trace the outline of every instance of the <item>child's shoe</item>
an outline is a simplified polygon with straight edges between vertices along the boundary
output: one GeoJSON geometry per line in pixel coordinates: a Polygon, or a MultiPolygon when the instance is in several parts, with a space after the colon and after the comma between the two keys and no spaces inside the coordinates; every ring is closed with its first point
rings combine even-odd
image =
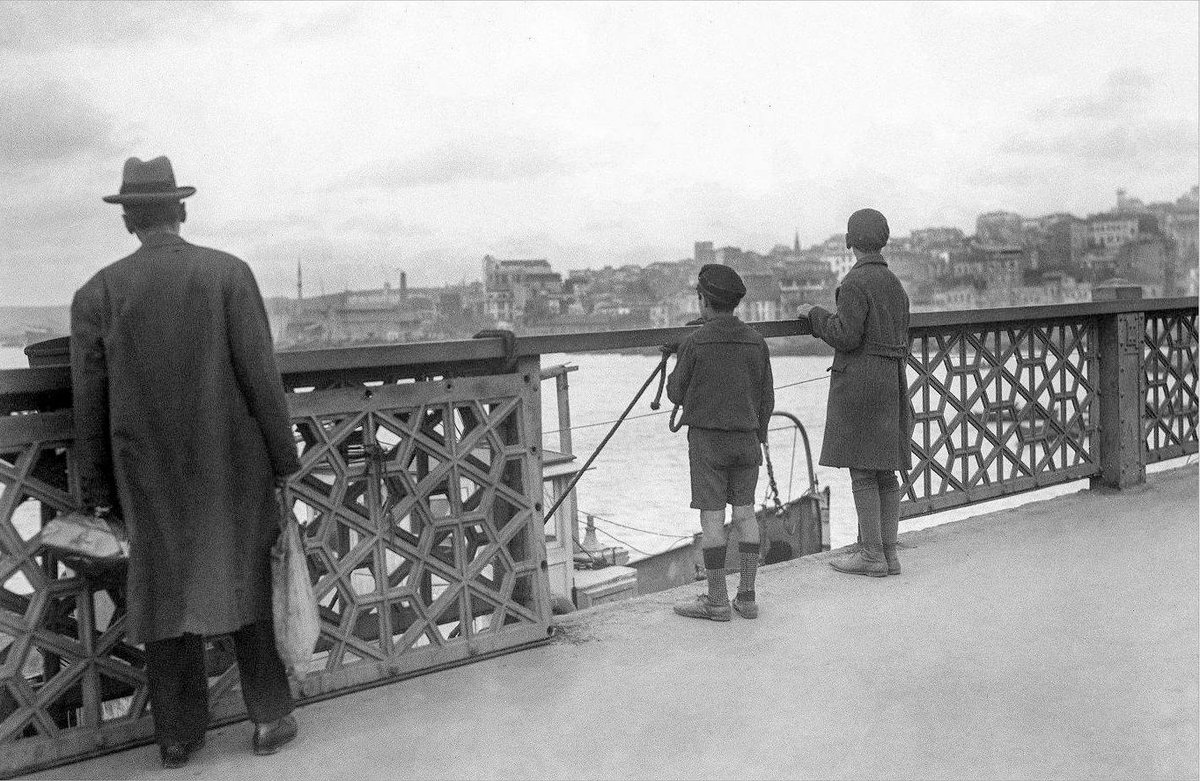
{"type": "Polygon", "coordinates": [[[750,600],[743,600],[740,598],[734,598],[731,603],[732,609],[744,618],[753,619],[758,617],[758,607],[756,601],[750,600]]]}
{"type": "Polygon", "coordinates": [[[901,565],[898,558],[896,544],[890,545],[884,544],[884,552],[887,565],[887,575],[897,575],[901,574],[901,565]]]}
{"type": "Polygon", "coordinates": [[[855,553],[829,563],[837,571],[849,574],[864,575],[874,577],[886,577],[888,573],[888,565],[884,556],[882,550],[874,550],[862,546],[855,553]]]}
{"type": "Polygon", "coordinates": [[[727,622],[731,620],[731,609],[728,600],[724,605],[714,604],[710,601],[707,594],[701,594],[694,600],[677,603],[674,607],[674,612],[681,616],[727,622]]]}

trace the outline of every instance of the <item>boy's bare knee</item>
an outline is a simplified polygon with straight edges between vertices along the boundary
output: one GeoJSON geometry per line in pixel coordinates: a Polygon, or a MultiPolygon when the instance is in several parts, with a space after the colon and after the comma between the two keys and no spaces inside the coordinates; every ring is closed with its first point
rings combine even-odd
{"type": "Polygon", "coordinates": [[[700,510],[704,547],[717,547],[725,544],[725,533],[724,529],[725,519],[725,510],[700,510]]]}
{"type": "Polygon", "coordinates": [[[760,538],[758,524],[753,505],[734,506],[732,514],[733,522],[738,531],[740,541],[748,543],[758,543],[760,538]]]}

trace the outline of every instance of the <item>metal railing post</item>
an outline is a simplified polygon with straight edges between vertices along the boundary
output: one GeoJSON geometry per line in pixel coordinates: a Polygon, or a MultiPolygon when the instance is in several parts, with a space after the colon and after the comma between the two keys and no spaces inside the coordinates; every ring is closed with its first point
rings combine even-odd
{"type": "Polygon", "coordinates": [[[1143,414],[1145,399],[1143,356],[1145,317],[1144,312],[1125,312],[1098,316],[1099,428],[1099,459],[1101,474],[1091,477],[1091,487],[1123,489],[1144,483],[1146,462],[1143,414]]]}
{"type": "Polygon", "coordinates": [[[562,373],[556,375],[556,395],[558,410],[559,442],[560,451],[566,454],[573,454],[573,449],[569,395],[568,370],[564,369],[562,373]]]}

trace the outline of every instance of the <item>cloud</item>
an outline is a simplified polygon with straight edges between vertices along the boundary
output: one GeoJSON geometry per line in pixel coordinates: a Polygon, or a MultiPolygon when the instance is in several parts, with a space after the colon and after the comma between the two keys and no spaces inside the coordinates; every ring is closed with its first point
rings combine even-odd
{"type": "Polygon", "coordinates": [[[76,87],[63,82],[46,79],[38,82],[6,83],[0,86],[0,104],[5,107],[0,117],[0,167],[20,168],[46,162],[65,160],[86,153],[107,156],[119,149],[116,128],[110,116],[101,110],[76,87]]]}
{"type": "Polygon", "coordinates": [[[387,215],[367,214],[357,214],[342,221],[338,226],[340,230],[358,234],[364,234],[376,236],[405,236],[409,237],[430,236],[435,232],[430,225],[424,223],[407,221],[387,215]]]}
{"type": "Polygon", "coordinates": [[[407,157],[384,159],[362,167],[350,175],[337,181],[330,189],[338,190],[371,187],[398,189],[455,184],[466,182],[508,182],[531,179],[564,172],[568,169],[559,153],[542,145],[527,140],[501,137],[496,139],[470,138],[447,142],[407,157]]]}
{"type": "Polygon", "coordinates": [[[340,4],[330,3],[326,0],[324,4],[315,8],[315,12],[310,16],[288,14],[282,15],[272,14],[268,21],[277,24],[273,34],[277,43],[288,44],[298,41],[333,40],[356,34],[361,31],[366,20],[365,6],[358,4],[340,4]]]}
{"type": "Polygon", "coordinates": [[[97,49],[116,47],[161,38],[203,36],[222,20],[233,21],[243,15],[237,5],[212,2],[97,2],[45,0],[35,2],[16,0],[11,2],[0,2],[0,51],[32,51],[59,50],[74,46],[97,49]]]}
{"type": "Polygon", "coordinates": [[[1134,171],[1163,171],[1194,168],[1197,160],[1197,122],[1186,103],[1172,99],[1164,90],[1172,81],[1165,77],[1158,79],[1135,67],[1113,69],[1098,90],[1072,96],[1064,96],[1053,106],[1044,105],[1029,115],[1023,125],[1004,134],[994,148],[1001,153],[987,177],[1001,176],[1015,186],[1024,175],[1021,170],[1034,166],[1044,170],[1050,167],[1082,171],[1094,169],[1125,176],[1134,171]]]}
{"type": "Polygon", "coordinates": [[[1080,126],[1069,131],[1042,135],[1019,133],[1011,136],[1000,146],[1000,151],[1010,155],[1070,158],[1085,162],[1132,162],[1174,159],[1185,161],[1196,156],[1197,124],[1188,120],[1166,121],[1154,120],[1132,125],[1120,125],[1108,127],[1080,126]]]}
{"type": "Polygon", "coordinates": [[[317,234],[322,231],[321,221],[318,217],[294,211],[286,214],[245,217],[241,216],[223,222],[213,233],[235,236],[297,235],[317,234]]]}
{"type": "Polygon", "coordinates": [[[1156,86],[1154,80],[1146,73],[1136,68],[1122,68],[1110,71],[1103,92],[1098,96],[1090,96],[1069,103],[1063,107],[1062,112],[1065,116],[1089,119],[1109,119],[1115,116],[1132,114],[1150,102],[1154,96],[1156,86]]]}

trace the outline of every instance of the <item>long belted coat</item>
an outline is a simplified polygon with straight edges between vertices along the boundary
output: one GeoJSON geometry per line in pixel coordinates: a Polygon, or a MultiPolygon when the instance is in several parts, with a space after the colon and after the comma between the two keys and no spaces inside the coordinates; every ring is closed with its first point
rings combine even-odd
{"type": "Polygon", "coordinates": [[[76,452],[85,504],[118,503],[132,542],[128,576],[128,636],[133,643],[191,634],[222,634],[271,615],[269,549],[279,532],[279,511],[273,479],[300,469],[262,298],[249,266],[232,255],[190,244],[174,234],[152,234],[138,251],[100,271],[75,294],[71,309],[71,354],[76,452]]]}
{"type": "Polygon", "coordinates": [[[906,363],[909,350],[909,299],[897,277],[889,270],[881,254],[864,255],[846,275],[836,293],[836,314],[815,306],[809,315],[812,332],[835,349],[828,397],[826,422],[819,464],[826,466],[882,470],[910,469],[911,465],[912,410],[909,402],[906,363]]]}

